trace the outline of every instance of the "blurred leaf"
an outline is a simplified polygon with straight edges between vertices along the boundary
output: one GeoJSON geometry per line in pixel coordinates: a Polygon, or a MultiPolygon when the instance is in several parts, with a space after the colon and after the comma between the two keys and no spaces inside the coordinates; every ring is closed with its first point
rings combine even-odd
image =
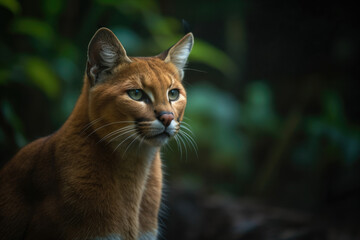
{"type": "Polygon", "coordinates": [[[360,159],[360,138],[358,133],[356,136],[350,136],[346,139],[348,140],[344,142],[343,145],[345,160],[348,165],[352,165],[357,161],[360,159]]]}
{"type": "Polygon", "coordinates": [[[6,141],[5,134],[2,128],[0,128],[0,143],[4,143],[6,141]]]}
{"type": "Polygon", "coordinates": [[[188,92],[188,104],[186,110],[186,115],[190,120],[184,120],[191,125],[197,138],[199,146],[204,146],[209,150],[210,162],[214,168],[226,168],[230,169],[235,167],[237,170],[237,174],[243,175],[250,172],[251,166],[248,162],[246,147],[246,138],[241,133],[237,131],[239,125],[241,105],[235,97],[228,93],[220,90],[207,83],[195,84],[188,92]]]}
{"type": "MultiPolygon", "coordinates": [[[[307,119],[305,127],[307,138],[296,151],[293,158],[296,164],[301,165],[307,165],[317,163],[318,159],[327,158],[329,156],[321,156],[331,151],[331,155],[338,154],[346,165],[351,165],[360,159],[360,135],[358,130],[345,123],[341,124],[338,123],[339,118],[335,113],[335,119],[333,113],[337,112],[333,108],[329,111],[324,111],[323,115],[309,118],[307,119]],[[323,149],[329,149],[324,152],[320,151],[323,149]]],[[[330,103],[324,100],[322,105],[327,105],[330,103]]],[[[325,110],[327,106],[323,106],[325,110]]],[[[339,119],[343,122],[343,118],[339,119]]]]}
{"type": "Polygon", "coordinates": [[[257,82],[253,82],[248,85],[245,90],[246,97],[244,105],[243,113],[241,121],[244,126],[251,130],[260,131],[265,131],[272,132],[276,133],[278,129],[278,118],[275,113],[273,109],[272,102],[272,94],[270,88],[264,83],[259,81],[257,82]]]}
{"type": "Polygon", "coordinates": [[[79,51],[79,48],[72,42],[68,40],[61,40],[57,46],[57,53],[59,58],[65,58],[70,59],[75,62],[80,60],[81,59],[79,51]]]}
{"type": "Polygon", "coordinates": [[[226,76],[230,79],[234,79],[235,76],[237,76],[237,67],[234,61],[227,55],[222,51],[211,45],[210,44],[195,37],[195,41],[193,49],[190,55],[190,59],[196,61],[206,64],[222,72],[226,76]]]}
{"type": "Polygon", "coordinates": [[[323,107],[325,116],[329,122],[340,124],[344,123],[346,121],[342,102],[340,97],[337,92],[331,91],[327,91],[323,96],[323,107]]]}
{"type": "Polygon", "coordinates": [[[180,31],[181,27],[181,26],[179,21],[173,18],[170,18],[162,17],[159,15],[152,12],[147,12],[144,16],[145,23],[148,29],[151,33],[156,42],[162,49],[166,49],[177,42],[182,36],[176,34],[180,31]]]}
{"type": "Polygon", "coordinates": [[[133,10],[137,11],[141,11],[145,12],[156,11],[158,7],[156,1],[150,0],[135,0],[137,1],[131,0],[124,0],[120,1],[118,0],[96,0],[97,3],[101,5],[105,5],[114,6],[118,8],[121,11],[125,13],[130,13],[134,14],[133,10]]]}
{"type": "Polygon", "coordinates": [[[43,11],[49,20],[50,17],[50,19],[56,17],[60,13],[63,8],[65,1],[61,0],[43,0],[42,3],[42,5],[43,11]]]}
{"type": "Polygon", "coordinates": [[[302,167],[305,169],[311,169],[312,165],[316,164],[317,153],[318,155],[317,147],[318,149],[318,144],[312,144],[309,142],[305,142],[296,147],[292,154],[292,160],[297,167],[302,167]]]}
{"type": "Polygon", "coordinates": [[[7,122],[11,125],[14,130],[15,134],[15,140],[18,146],[19,147],[20,147],[24,146],[27,142],[23,134],[23,127],[22,123],[20,119],[15,113],[11,105],[7,100],[0,102],[0,108],[7,122]]]}
{"type": "Polygon", "coordinates": [[[188,103],[186,111],[187,114],[195,115],[199,117],[204,117],[214,121],[225,125],[229,127],[236,125],[240,121],[238,121],[240,110],[240,104],[235,97],[228,93],[220,91],[211,85],[207,83],[200,83],[193,86],[188,92],[188,103]]]}
{"type": "Polygon", "coordinates": [[[28,76],[33,84],[43,91],[48,97],[54,99],[59,95],[60,87],[59,79],[48,63],[44,60],[40,58],[36,57],[27,57],[24,62],[25,71],[28,76]]]}
{"type": "Polygon", "coordinates": [[[21,9],[21,7],[18,1],[16,0],[0,0],[0,6],[2,6],[6,8],[12,12],[14,14],[19,14],[21,9]]]}
{"type": "Polygon", "coordinates": [[[66,119],[70,114],[74,108],[74,106],[79,96],[79,92],[80,91],[72,89],[74,90],[67,90],[63,93],[63,97],[61,99],[61,111],[57,111],[60,113],[63,113],[56,118],[59,119],[58,124],[61,125],[66,119]]]}
{"type": "Polygon", "coordinates": [[[53,30],[49,24],[43,21],[38,20],[33,18],[17,18],[13,23],[11,29],[14,33],[27,35],[41,41],[47,42],[51,42],[52,39],[54,39],[55,34],[53,30]]]}
{"type": "Polygon", "coordinates": [[[140,52],[137,50],[141,49],[141,47],[143,44],[142,40],[138,35],[138,34],[131,30],[127,28],[121,27],[113,27],[111,28],[114,33],[123,44],[128,54],[131,55],[137,52],[140,52]]]}
{"type": "Polygon", "coordinates": [[[0,86],[6,84],[8,82],[10,75],[10,71],[6,69],[0,69],[0,86]]]}
{"type": "Polygon", "coordinates": [[[77,65],[72,61],[68,58],[64,57],[60,57],[55,60],[54,67],[58,76],[66,82],[69,83],[69,87],[71,87],[74,80],[82,82],[81,81],[81,74],[79,70],[77,65]],[[79,77],[79,79],[75,79],[77,77],[79,77]]]}

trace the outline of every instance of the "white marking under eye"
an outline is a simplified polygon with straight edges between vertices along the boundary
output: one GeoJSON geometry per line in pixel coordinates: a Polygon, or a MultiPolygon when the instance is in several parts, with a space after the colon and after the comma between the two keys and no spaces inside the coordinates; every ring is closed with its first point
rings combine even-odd
{"type": "Polygon", "coordinates": [[[152,103],[154,103],[154,99],[155,101],[154,96],[150,90],[144,90],[144,91],[150,99],[152,103]]]}

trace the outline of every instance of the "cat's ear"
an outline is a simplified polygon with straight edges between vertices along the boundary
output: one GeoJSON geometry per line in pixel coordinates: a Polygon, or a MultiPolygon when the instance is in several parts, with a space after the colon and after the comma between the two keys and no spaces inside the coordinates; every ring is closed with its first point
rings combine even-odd
{"type": "Polygon", "coordinates": [[[112,69],[119,64],[130,63],[131,61],[127,55],[125,50],[118,39],[112,31],[106,28],[100,28],[94,35],[91,40],[88,46],[87,61],[87,74],[90,80],[91,86],[95,85],[96,83],[101,82],[107,73],[111,72],[112,69]]]}
{"type": "Polygon", "coordinates": [[[183,78],[184,72],[183,70],[186,64],[189,55],[192,49],[194,42],[194,38],[192,33],[188,33],[179,41],[173,46],[171,48],[164,52],[159,55],[158,56],[166,62],[170,62],[172,63],[178,68],[181,78],[183,78]]]}

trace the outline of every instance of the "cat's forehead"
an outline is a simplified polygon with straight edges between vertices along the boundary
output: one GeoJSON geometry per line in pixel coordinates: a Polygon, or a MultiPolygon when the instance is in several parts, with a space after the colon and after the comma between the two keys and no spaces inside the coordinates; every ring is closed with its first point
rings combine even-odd
{"type": "Polygon", "coordinates": [[[145,87],[150,87],[154,85],[154,83],[159,83],[163,85],[169,86],[180,80],[178,70],[175,66],[171,65],[173,64],[166,63],[162,60],[158,58],[131,58],[132,62],[129,65],[127,71],[129,76],[131,76],[131,79],[135,80],[145,87]]]}

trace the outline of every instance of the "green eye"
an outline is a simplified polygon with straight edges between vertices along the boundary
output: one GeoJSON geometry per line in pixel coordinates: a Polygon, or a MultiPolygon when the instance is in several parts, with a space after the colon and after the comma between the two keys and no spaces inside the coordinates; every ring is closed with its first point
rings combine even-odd
{"type": "Polygon", "coordinates": [[[131,89],[133,90],[128,90],[127,92],[130,98],[132,98],[134,100],[139,101],[143,100],[145,94],[144,94],[142,90],[138,89],[131,89]]]}
{"type": "Polygon", "coordinates": [[[179,96],[179,90],[177,89],[173,89],[168,92],[168,96],[170,101],[174,101],[178,100],[179,96]]]}

